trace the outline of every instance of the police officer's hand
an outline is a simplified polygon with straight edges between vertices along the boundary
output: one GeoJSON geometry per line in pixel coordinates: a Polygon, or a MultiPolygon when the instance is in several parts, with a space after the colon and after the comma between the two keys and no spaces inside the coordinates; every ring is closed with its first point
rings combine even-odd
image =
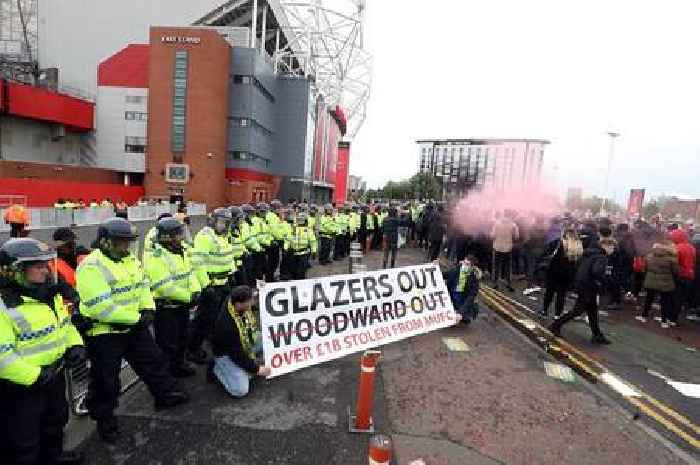
{"type": "Polygon", "coordinates": [[[87,356],[87,352],[83,346],[73,346],[67,350],[64,356],[65,363],[68,368],[75,368],[79,366],[86,360],[87,356]]]}
{"type": "Polygon", "coordinates": [[[266,366],[260,366],[258,369],[257,375],[261,377],[266,377],[270,375],[271,373],[271,368],[266,366]]]}
{"type": "Polygon", "coordinates": [[[136,325],[143,328],[147,328],[153,323],[154,319],[154,312],[149,310],[144,310],[142,311],[141,311],[139,319],[136,325]]]}
{"type": "Polygon", "coordinates": [[[39,387],[44,387],[52,383],[55,379],[58,374],[57,368],[55,364],[50,365],[41,367],[40,373],[37,379],[34,384],[34,386],[39,387]]]}

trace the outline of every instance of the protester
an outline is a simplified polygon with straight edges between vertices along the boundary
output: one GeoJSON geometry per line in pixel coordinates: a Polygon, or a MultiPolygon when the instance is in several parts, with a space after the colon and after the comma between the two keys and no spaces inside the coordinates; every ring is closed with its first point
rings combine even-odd
{"type": "Polygon", "coordinates": [[[689,242],[687,232],[682,229],[678,229],[671,232],[669,236],[674,243],[678,256],[679,272],[677,277],[676,288],[674,295],[674,309],[672,322],[677,324],[679,315],[690,308],[692,304],[693,287],[695,279],[696,251],[693,245],[689,242]]]}
{"type": "Polygon", "coordinates": [[[513,292],[514,290],[511,283],[512,259],[512,253],[514,242],[520,237],[518,226],[512,221],[510,212],[506,212],[502,218],[498,218],[491,231],[491,237],[493,240],[493,257],[494,264],[493,279],[495,288],[499,289],[499,280],[505,280],[508,291],[513,292]]]}
{"type": "Polygon", "coordinates": [[[256,360],[256,354],[261,354],[260,335],[256,327],[256,321],[251,307],[252,301],[252,292],[248,286],[237,286],[231,293],[231,297],[225,305],[225,309],[221,311],[215,325],[212,343],[214,358],[208,371],[209,379],[218,381],[231,396],[238,398],[246,396],[250,390],[250,379],[254,376],[266,377],[271,373],[270,368],[260,364],[256,360]]]}
{"type": "Polygon", "coordinates": [[[478,313],[478,305],[476,302],[480,287],[480,283],[483,273],[478,266],[476,257],[471,255],[459,262],[457,266],[447,273],[446,282],[455,311],[461,315],[461,322],[466,325],[470,324],[476,317],[478,313]]]}
{"type": "Polygon", "coordinates": [[[629,229],[629,225],[625,223],[621,223],[616,227],[615,236],[619,244],[618,251],[619,255],[618,260],[618,277],[620,286],[622,290],[626,294],[626,298],[630,299],[634,296],[632,283],[634,258],[638,255],[636,248],[633,234],[629,229]]]}
{"type": "Polygon", "coordinates": [[[447,225],[443,206],[439,205],[436,213],[432,214],[428,228],[428,232],[427,236],[429,244],[429,257],[430,261],[433,261],[439,257],[446,231],[447,225]]]}
{"type": "Polygon", "coordinates": [[[398,250],[399,230],[400,227],[408,225],[408,219],[403,219],[398,217],[397,208],[393,207],[389,209],[388,217],[383,220],[382,229],[384,236],[383,268],[387,269],[389,255],[391,255],[390,267],[394,269],[398,250]]]}
{"type": "Polygon", "coordinates": [[[550,258],[549,264],[546,274],[545,294],[542,308],[540,312],[541,316],[548,317],[549,306],[555,298],[555,318],[559,318],[564,310],[566,295],[571,288],[573,284],[577,266],[583,254],[583,245],[576,232],[573,228],[569,228],[564,231],[562,236],[559,240],[551,242],[546,253],[550,258]]]}
{"type": "Polygon", "coordinates": [[[603,293],[606,303],[606,308],[610,310],[614,309],[618,310],[622,308],[621,301],[621,287],[619,277],[621,265],[621,260],[618,243],[616,239],[612,237],[612,231],[609,224],[605,223],[599,228],[600,242],[601,247],[605,250],[608,260],[609,274],[610,278],[606,282],[606,286],[603,293]]]}
{"type": "Polygon", "coordinates": [[[656,296],[660,297],[661,313],[661,327],[667,329],[671,325],[675,326],[675,321],[673,313],[673,294],[676,288],[675,281],[679,274],[678,254],[672,242],[666,239],[654,244],[651,251],[646,257],[646,273],[644,281],[644,287],[646,294],[642,315],[635,318],[639,321],[645,323],[649,317],[652,304],[656,296]]]}

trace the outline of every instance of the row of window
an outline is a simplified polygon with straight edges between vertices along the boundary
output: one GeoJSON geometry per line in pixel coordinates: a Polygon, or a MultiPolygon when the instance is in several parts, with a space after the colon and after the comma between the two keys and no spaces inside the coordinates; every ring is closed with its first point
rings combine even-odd
{"type": "Polygon", "coordinates": [[[241,161],[245,161],[251,164],[258,165],[262,167],[269,168],[271,164],[271,160],[266,158],[249,152],[241,151],[232,151],[234,152],[229,152],[229,154],[233,160],[241,161]]]}
{"type": "Polygon", "coordinates": [[[261,92],[264,97],[270,102],[274,103],[276,99],[260,82],[255,76],[243,75],[233,75],[233,82],[236,84],[251,85],[251,84],[255,86],[257,90],[261,92]]]}
{"type": "Polygon", "coordinates": [[[235,127],[245,128],[250,127],[260,132],[269,137],[273,137],[274,133],[259,123],[254,119],[248,118],[232,117],[228,119],[230,120],[232,126],[235,127]]]}
{"type": "Polygon", "coordinates": [[[125,98],[125,102],[128,104],[145,104],[147,101],[147,96],[139,96],[127,95],[125,98]]]}
{"type": "Polygon", "coordinates": [[[129,111],[125,111],[125,119],[131,121],[147,121],[148,117],[148,114],[144,112],[129,111]]]}
{"type": "Polygon", "coordinates": [[[173,152],[185,152],[185,146],[186,110],[187,85],[188,69],[188,50],[179,50],[175,52],[175,64],[173,84],[174,91],[173,94],[173,101],[171,123],[172,132],[171,133],[171,148],[173,152]]]}
{"type": "Polygon", "coordinates": [[[123,150],[127,153],[145,153],[146,151],[146,146],[144,145],[139,145],[125,144],[125,149],[123,150]]]}

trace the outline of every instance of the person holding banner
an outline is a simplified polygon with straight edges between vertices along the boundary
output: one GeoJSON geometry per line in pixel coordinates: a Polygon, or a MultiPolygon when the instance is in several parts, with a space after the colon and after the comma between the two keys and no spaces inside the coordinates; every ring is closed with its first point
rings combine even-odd
{"type": "Polygon", "coordinates": [[[262,353],[261,336],[251,307],[252,299],[252,292],[249,286],[239,286],[234,288],[225,309],[221,312],[216,322],[212,339],[214,358],[210,365],[208,372],[209,381],[218,381],[232,397],[239,398],[246,396],[250,391],[250,379],[254,376],[266,377],[271,373],[270,368],[259,364],[256,360],[256,355],[262,353]]]}
{"type": "Polygon", "coordinates": [[[306,274],[309,267],[310,269],[310,258],[311,254],[317,254],[318,248],[316,238],[312,230],[307,227],[307,217],[305,213],[299,213],[296,220],[297,224],[293,228],[290,234],[285,238],[284,251],[289,253],[290,266],[289,270],[292,280],[297,280],[306,279],[306,274]]]}

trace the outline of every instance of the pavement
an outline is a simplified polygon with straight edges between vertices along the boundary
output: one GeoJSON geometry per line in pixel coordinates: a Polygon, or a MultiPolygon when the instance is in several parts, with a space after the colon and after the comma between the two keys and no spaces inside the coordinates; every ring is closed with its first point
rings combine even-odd
{"type": "MultiPolygon", "coordinates": [[[[670,465],[691,463],[695,460],[643,425],[595,386],[574,375],[569,383],[547,376],[542,365],[553,360],[486,307],[469,327],[461,325],[383,346],[376,381],[374,419],[377,431],[391,436],[394,448],[394,464],[408,465],[421,458],[427,464],[491,465],[608,464],[670,465]],[[469,347],[467,352],[451,352],[444,343],[445,336],[459,338],[469,347]]],[[[87,454],[89,464],[367,464],[367,436],[348,433],[347,408],[355,403],[359,370],[358,354],[269,380],[257,380],[248,398],[235,400],[228,397],[219,386],[206,382],[203,372],[184,383],[194,400],[171,411],[155,412],[148,391],[140,384],[124,394],[118,412],[124,434],[120,443],[111,447],[99,441],[88,418],[74,419],[69,427],[69,440],[87,454]]],[[[410,249],[400,251],[397,267],[425,261],[422,252],[410,249]]],[[[346,261],[325,267],[314,266],[310,276],[347,273],[346,261]]],[[[378,269],[382,255],[374,251],[364,259],[369,269],[378,269]]]]}

